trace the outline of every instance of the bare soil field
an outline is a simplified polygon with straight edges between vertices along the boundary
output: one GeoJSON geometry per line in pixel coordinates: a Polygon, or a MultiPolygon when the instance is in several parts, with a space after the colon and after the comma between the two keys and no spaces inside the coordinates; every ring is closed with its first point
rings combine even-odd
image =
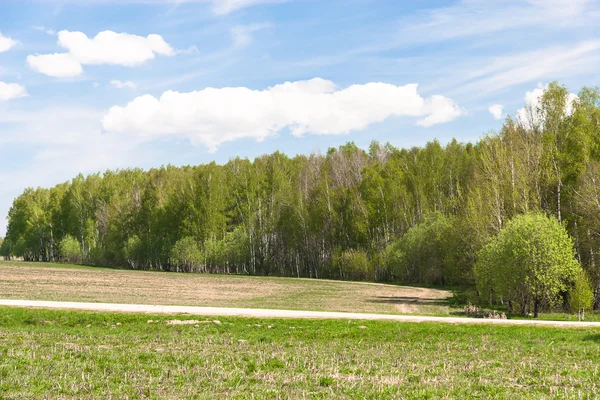
{"type": "Polygon", "coordinates": [[[180,305],[214,307],[228,307],[350,312],[398,314],[449,315],[448,299],[452,294],[444,290],[380,284],[287,278],[260,277],[135,271],[63,265],[0,261],[0,299],[10,299],[162,305],[180,305]]]}

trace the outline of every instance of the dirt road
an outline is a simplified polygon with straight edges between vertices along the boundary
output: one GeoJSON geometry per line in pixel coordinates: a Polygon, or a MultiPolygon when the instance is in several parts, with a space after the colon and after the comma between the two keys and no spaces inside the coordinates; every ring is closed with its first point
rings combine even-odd
{"type": "Polygon", "coordinates": [[[501,320],[466,318],[405,315],[373,314],[361,313],[331,312],[286,310],[208,307],[147,305],[129,304],[97,303],[16,300],[0,299],[0,306],[72,310],[77,310],[163,314],[184,314],[208,316],[229,316],[263,318],[289,318],[312,319],[338,319],[361,320],[384,320],[404,322],[428,322],[460,324],[527,325],[550,326],[559,327],[600,327],[600,322],[555,321],[533,320],[501,320]]]}

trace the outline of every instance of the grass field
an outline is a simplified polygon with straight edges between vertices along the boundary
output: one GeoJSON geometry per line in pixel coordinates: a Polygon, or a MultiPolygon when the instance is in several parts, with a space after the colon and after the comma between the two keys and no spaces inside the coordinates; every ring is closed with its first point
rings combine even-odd
{"type": "Polygon", "coordinates": [[[170,273],[137,271],[67,265],[0,261],[0,298],[10,299],[97,302],[143,304],[212,306],[219,307],[238,307],[327,311],[367,312],[374,313],[447,315],[449,311],[448,299],[452,294],[445,290],[389,285],[289,278],[282,278],[170,273]]]}
{"type": "Polygon", "coordinates": [[[0,398],[14,399],[71,398],[284,398],[554,398],[594,398],[600,391],[600,331],[586,328],[566,329],[527,327],[409,324],[373,321],[260,320],[241,318],[198,319],[190,324],[167,324],[168,320],[189,320],[195,317],[160,316],[0,308],[0,398]]]}

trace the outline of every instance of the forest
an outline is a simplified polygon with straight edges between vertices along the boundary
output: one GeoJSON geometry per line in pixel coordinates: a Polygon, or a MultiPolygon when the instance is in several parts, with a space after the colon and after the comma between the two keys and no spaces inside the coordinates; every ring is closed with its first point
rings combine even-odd
{"type": "Polygon", "coordinates": [[[81,176],[51,188],[27,188],[14,202],[8,216],[8,229],[0,249],[5,260],[16,257],[31,261],[62,261],[150,270],[327,278],[475,287],[477,266],[483,247],[518,215],[543,215],[552,218],[567,231],[575,259],[587,273],[598,302],[600,283],[600,269],[596,264],[596,255],[600,250],[600,89],[584,87],[571,105],[567,88],[555,82],[549,85],[537,107],[527,109],[527,118],[507,117],[500,130],[483,135],[477,143],[460,143],[454,140],[444,145],[435,140],[422,147],[400,148],[373,142],[367,151],[351,143],[320,153],[290,157],[278,152],[249,160],[236,157],[223,165],[169,166],[148,170],[128,169],[81,176]]]}

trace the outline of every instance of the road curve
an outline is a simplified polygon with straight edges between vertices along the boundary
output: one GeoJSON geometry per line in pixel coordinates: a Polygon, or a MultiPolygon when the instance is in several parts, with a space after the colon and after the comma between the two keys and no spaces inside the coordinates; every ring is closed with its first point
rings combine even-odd
{"type": "Polygon", "coordinates": [[[207,307],[124,304],[44,301],[0,299],[0,306],[70,310],[79,310],[113,312],[143,313],[160,314],[184,314],[208,316],[227,316],[261,318],[329,319],[368,320],[383,320],[414,323],[425,322],[460,324],[520,325],[529,325],[563,327],[600,327],[600,322],[572,321],[522,320],[501,320],[477,318],[444,317],[428,316],[356,313],[289,310],[207,307]]]}

